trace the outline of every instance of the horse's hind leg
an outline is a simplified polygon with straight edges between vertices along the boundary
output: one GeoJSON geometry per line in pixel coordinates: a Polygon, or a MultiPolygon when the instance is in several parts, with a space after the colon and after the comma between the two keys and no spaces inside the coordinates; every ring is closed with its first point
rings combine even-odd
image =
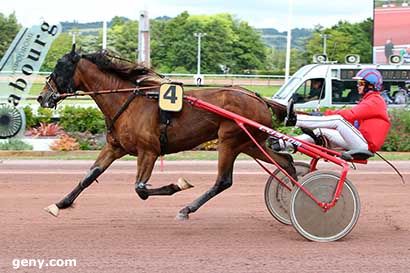
{"type": "Polygon", "coordinates": [[[146,151],[139,151],[138,162],[138,170],[137,177],[135,185],[135,190],[141,199],[146,200],[149,196],[156,195],[171,195],[179,191],[191,188],[192,187],[188,182],[181,178],[179,179],[177,184],[171,184],[158,188],[147,188],[146,184],[151,176],[154,165],[157,158],[157,154],[152,152],[146,151]]]}
{"type": "Polygon", "coordinates": [[[94,182],[110,165],[113,161],[125,155],[126,154],[122,148],[113,147],[113,146],[107,143],[101,151],[98,156],[95,162],[87,174],[71,192],[67,195],[60,201],[45,208],[48,212],[55,216],[58,216],[59,209],[64,209],[70,207],[75,200],[80,194],[80,193],[94,182]]]}
{"type": "Polygon", "coordinates": [[[235,147],[226,144],[222,144],[220,140],[218,151],[219,149],[218,170],[218,175],[215,184],[207,191],[198,198],[188,205],[179,211],[176,217],[179,220],[185,220],[189,218],[189,214],[196,211],[209,200],[221,192],[225,190],[231,186],[233,182],[232,178],[234,161],[239,153],[235,151],[230,147],[235,147]]]}
{"type": "MultiPolygon", "coordinates": [[[[278,163],[283,169],[295,179],[297,180],[296,171],[294,164],[293,159],[291,155],[286,153],[276,153],[265,147],[265,143],[262,140],[259,144],[261,145],[274,161],[278,163]]],[[[272,162],[260,151],[256,145],[252,145],[244,149],[243,153],[247,154],[253,158],[262,160],[265,162],[272,164],[272,162]]]]}

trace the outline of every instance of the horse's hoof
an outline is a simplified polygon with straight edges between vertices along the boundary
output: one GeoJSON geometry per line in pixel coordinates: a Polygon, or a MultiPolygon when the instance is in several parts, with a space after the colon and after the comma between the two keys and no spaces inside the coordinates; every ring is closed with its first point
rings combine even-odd
{"type": "Polygon", "coordinates": [[[52,215],[56,217],[58,216],[59,212],[59,208],[54,204],[53,204],[49,206],[44,208],[44,210],[51,214],[52,215]]]}
{"type": "Polygon", "coordinates": [[[189,216],[190,215],[186,214],[180,212],[176,215],[175,219],[180,221],[184,221],[189,220],[189,216]]]}
{"type": "Polygon", "coordinates": [[[145,189],[138,189],[137,187],[136,191],[139,197],[143,200],[147,200],[149,196],[148,191],[145,189]]]}
{"type": "Polygon", "coordinates": [[[177,182],[177,186],[179,187],[181,191],[184,190],[194,187],[194,186],[189,183],[185,178],[180,177],[177,182]]]}

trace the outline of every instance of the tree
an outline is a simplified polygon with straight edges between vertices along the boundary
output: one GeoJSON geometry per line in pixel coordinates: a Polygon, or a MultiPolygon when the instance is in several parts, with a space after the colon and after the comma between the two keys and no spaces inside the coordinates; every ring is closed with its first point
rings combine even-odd
{"type": "Polygon", "coordinates": [[[116,20],[109,29],[107,35],[107,48],[112,50],[119,54],[122,57],[131,61],[136,61],[137,59],[138,37],[138,21],[132,20],[124,21],[126,20],[116,20]]]}
{"type": "MultiPolygon", "coordinates": [[[[72,48],[72,33],[63,32],[55,39],[51,45],[46,57],[42,65],[41,70],[48,72],[53,70],[58,60],[64,55],[70,52],[72,48]]],[[[93,45],[95,45],[95,40],[93,44],[93,36],[83,36],[76,34],[76,47],[78,51],[90,52],[84,49],[91,49],[90,48],[94,49],[93,45]],[[87,46],[84,48],[83,45],[87,46]]],[[[72,32],[78,32],[78,30],[72,30],[72,32]]]]}
{"type": "MultiPolygon", "coordinates": [[[[125,59],[132,61],[137,61],[137,55],[136,53],[138,45],[138,21],[134,20],[130,20],[126,18],[122,17],[116,16],[108,23],[107,36],[107,49],[112,51],[116,53],[125,59]]],[[[98,51],[102,49],[102,38],[103,34],[101,28],[98,35],[98,38],[94,40],[95,47],[89,48],[93,50],[88,52],[98,51]]],[[[90,37],[86,38],[90,40],[90,37]]]]}
{"type": "Polygon", "coordinates": [[[47,55],[42,65],[41,70],[42,71],[53,71],[54,68],[58,60],[64,55],[70,52],[72,45],[72,36],[68,33],[61,33],[53,42],[51,45],[47,55]]]}
{"type": "Polygon", "coordinates": [[[162,72],[172,72],[177,67],[185,67],[188,71],[192,71],[195,62],[196,50],[193,33],[190,29],[188,21],[189,16],[188,12],[184,12],[174,18],[167,21],[162,25],[153,25],[153,27],[162,27],[162,32],[153,30],[156,35],[151,38],[157,39],[157,47],[152,49],[151,54],[152,64],[154,68],[158,68],[162,72]],[[170,69],[165,71],[164,68],[170,69]]]}
{"type": "Polygon", "coordinates": [[[372,31],[373,23],[370,18],[362,22],[358,23],[350,23],[345,21],[341,21],[336,25],[330,28],[323,29],[322,27],[316,27],[312,37],[307,43],[306,48],[306,54],[304,55],[307,60],[311,59],[314,54],[319,54],[323,52],[322,41],[320,34],[328,34],[330,35],[327,41],[328,46],[327,51],[328,56],[332,61],[336,61],[340,63],[344,63],[344,59],[347,54],[356,54],[360,55],[361,61],[363,63],[370,63],[372,54],[372,31]]]}
{"type": "Polygon", "coordinates": [[[191,30],[192,39],[194,47],[194,57],[193,68],[196,72],[196,64],[197,60],[196,55],[198,38],[193,35],[194,32],[202,32],[207,34],[202,40],[201,51],[202,61],[201,59],[202,72],[207,73],[222,73],[220,65],[230,67],[231,72],[234,64],[232,58],[233,42],[237,36],[233,30],[233,26],[234,22],[230,14],[219,14],[212,16],[191,16],[189,19],[192,25],[191,30]]]}
{"type": "Polygon", "coordinates": [[[164,64],[163,61],[167,56],[167,50],[163,48],[165,45],[163,39],[164,34],[167,22],[161,19],[162,20],[150,20],[151,42],[151,60],[152,66],[162,72],[166,72],[171,71],[171,68],[164,64]]]}
{"type": "Polygon", "coordinates": [[[250,27],[247,22],[240,21],[236,21],[234,27],[234,31],[237,35],[237,40],[234,41],[233,52],[235,59],[236,64],[233,70],[236,73],[242,73],[246,70],[263,69],[266,58],[266,48],[262,42],[260,34],[250,27]]]}
{"type": "MultiPolygon", "coordinates": [[[[281,49],[270,48],[268,51],[266,61],[266,71],[261,71],[270,74],[285,74],[286,56],[286,50],[281,49]]],[[[300,50],[296,48],[291,48],[291,54],[290,73],[292,74],[297,71],[300,67],[310,63],[306,61],[304,55],[304,51],[300,50]]]]}
{"type": "Polygon", "coordinates": [[[17,17],[16,19],[15,13],[10,14],[8,17],[3,15],[4,14],[0,13],[0,57],[4,56],[5,53],[21,27],[21,26],[17,21],[17,17]]]}
{"type": "Polygon", "coordinates": [[[184,68],[191,73],[196,73],[197,61],[197,39],[193,34],[196,32],[208,33],[202,38],[201,55],[201,71],[205,73],[221,73],[221,65],[229,67],[231,72],[237,73],[241,73],[245,70],[259,69],[264,67],[266,56],[265,48],[258,33],[246,23],[238,20],[234,20],[230,14],[219,14],[210,16],[206,15],[196,16],[190,16],[186,11],[174,18],[167,20],[162,20],[151,24],[152,36],[152,49],[151,53],[153,67],[162,72],[172,72],[178,69],[184,68]]]}

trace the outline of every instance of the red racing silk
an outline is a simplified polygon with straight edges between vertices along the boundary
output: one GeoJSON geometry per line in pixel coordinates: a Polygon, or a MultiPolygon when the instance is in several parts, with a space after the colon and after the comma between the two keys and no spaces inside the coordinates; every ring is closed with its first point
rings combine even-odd
{"type": "Polygon", "coordinates": [[[325,111],[324,115],[332,115],[337,114],[342,116],[346,120],[353,125],[356,119],[359,124],[359,130],[368,143],[369,149],[372,153],[380,150],[386,138],[390,128],[391,123],[390,122],[387,111],[387,106],[383,98],[381,97],[379,92],[369,91],[363,97],[357,105],[350,109],[330,110],[325,111]]]}

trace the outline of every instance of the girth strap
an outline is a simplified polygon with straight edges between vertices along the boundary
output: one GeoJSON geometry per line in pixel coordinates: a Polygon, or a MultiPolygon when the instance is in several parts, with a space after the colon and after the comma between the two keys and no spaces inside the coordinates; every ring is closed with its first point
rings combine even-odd
{"type": "Polygon", "coordinates": [[[171,112],[162,110],[161,109],[159,110],[160,122],[159,126],[160,132],[160,137],[159,135],[160,145],[160,155],[163,155],[167,153],[168,151],[167,146],[168,142],[167,131],[168,127],[171,123],[172,116],[171,112]]]}

